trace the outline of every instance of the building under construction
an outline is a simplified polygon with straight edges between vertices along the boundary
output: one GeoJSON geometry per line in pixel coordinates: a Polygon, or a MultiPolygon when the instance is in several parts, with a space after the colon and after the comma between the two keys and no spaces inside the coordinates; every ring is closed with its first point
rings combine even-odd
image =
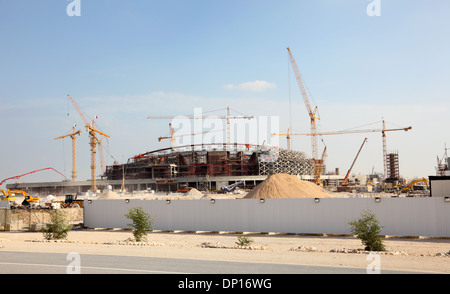
{"type": "Polygon", "coordinates": [[[399,180],[400,179],[399,166],[399,159],[398,152],[391,152],[386,155],[387,171],[387,173],[385,181],[388,182],[394,182],[399,180]]]}
{"type": "Polygon", "coordinates": [[[253,146],[246,144],[202,144],[200,145],[190,145],[157,150],[137,155],[129,159],[127,163],[107,166],[102,180],[109,182],[123,180],[125,184],[131,180],[140,180],[146,182],[146,187],[139,187],[159,191],[175,191],[185,186],[196,188],[200,190],[207,190],[214,191],[241,180],[246,188],[252,188],[263,180],[269,175],[275,173],[287,173],[304,177],[309,179],[313,172],[312,160],[301,152],[262,146],[253,146]]]}
{"type": "MultiPolygon", "coordinates": [[[[258,146],[246,144],[225,144],[206,144],[183,146],[161,149],[137,155],[129,159],[123,164],[115,164],[106,167],[105,173],[96,182],[97,189],[125,190],[131,192],[152,190],[158,192],[175,192],[189,187],[204,191],[216,191],[233,184],[240,182],[240,189],[251,189],[266,179],[268,175],[276,173],[287,173],[308,180],[313,178],[313,161],[303,152],[282,149],[265,146],[258,146]]],[[[63,195],[67,193],[83,193],[91,190],[92,181],[85,181],[44,182],[36,183],[18,183],[6,185],[8,188],[21,189],[31,194],[48,195],[63,195]]]]}

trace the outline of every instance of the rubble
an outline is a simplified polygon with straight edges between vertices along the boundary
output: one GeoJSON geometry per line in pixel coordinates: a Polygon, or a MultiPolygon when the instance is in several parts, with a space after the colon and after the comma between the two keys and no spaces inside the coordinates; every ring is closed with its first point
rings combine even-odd
{"type": "Polygon", "coordinates": [[[302,245],[296,248],[292,248],[288,251],[296,251],[311,252],[315,252],[319,251],[316,247],[312,246],[311,247],[302,245]]]}
{"type": "Polygon", "coordinates": [[[448,252],[442,253],[436,253],[435,256],[446,257],[450,257],[450,249],[448,252]]]}
{"type": "Polygon", "coordinates": [[[127,239],[122,241],[118,241],[106,242],[102,244],[109,245],[125,245],[144,246],[164,246],[164,244],[151,241],[142,241],[138,242],[131,238],[129,238],[127,239]]]}
{"type": "Polygon", "coordinates": [[[328,252],[335,253],[348,253],[367,254],[371,254],[390,255],[400,255],[407,256],[410,254],[409,253],[401,251],[369,251],[361,249],[353,249],[344,248],[340,249],[332,249],[328,252]]]}
{"type": "Polygon", "coordinates": [[[267,250],[268,248],[264,246],[243,246],[235,245],[231,246],[218,242],[214,243],[208,242],[204,242],[199,245],[203,248],[217,248],[232,249],[236,249],[255,250],[267,250]]]}

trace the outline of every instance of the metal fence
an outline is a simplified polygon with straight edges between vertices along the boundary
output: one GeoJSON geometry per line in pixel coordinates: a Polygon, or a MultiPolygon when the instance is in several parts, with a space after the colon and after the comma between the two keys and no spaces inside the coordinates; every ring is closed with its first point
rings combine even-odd
{"type": "Polygon", "coordinates": [[[349,221],[359,217],[364,210],[370,211],[376,215],[382,227],[382,235],[450,237],[450,202],[443,197],[423,197],[411,198],[371,198],[279,199],[207,199],[185,200],[140,200],[136,199],[106,200],[88,200],[84,208],[84,226],[90,228],[129,228],[130,221],[125,217],[131,207],[141,207],[154,219],[153,228],[157,230],[212,231],[300,233],[311,234],[350,234],[349,221]]]}

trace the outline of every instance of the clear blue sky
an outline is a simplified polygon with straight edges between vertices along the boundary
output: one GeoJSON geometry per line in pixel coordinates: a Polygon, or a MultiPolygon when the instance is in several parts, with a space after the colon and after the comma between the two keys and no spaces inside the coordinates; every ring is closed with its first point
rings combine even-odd
{"type": "MultiPolygon", "coordinates": [[[[291,48],[309,91],[312,104],[318,106],[321,117],[319,131],[339,130],[365,125],[369,128],[381,128],[381,118],[386,119],[389,128],[413,126],[411,133],[395,132],[388,134],[388,150],[398,150],[400,157],[400,172],[404,177],[426,176],[435,174],[436,157],[443,155],[445,142],[450,146],[449,124],[450,96],[450,2],[446,0],[381,0],[381,16],[367,16],[366,7],[373,1],[363,0],[290,0],[275,1],[259,0],[182,0],[160,1],[136,0],[81,0],[81,15],[69,17],[66,12],[69,0],[0,0],[0,88],[1,114],[0,179],[46,167],[53,167],[71,177],[71,139],[55,141],[55,137],[68,133],[75,122],[81,128],[83,123],[66,96],[69,92],[85,113],[91,117],[98,116],[97,125],[111,136],[105,155],[106,164],[112,164],[114,159],[121,162],[136,154],[169,146],[170,141],[158,142],[157,138],[168,134],[168,121],[146,119],[150,115],[181,115],[193,113],[195,106],[206,110],[229,107],[241,113],[258,116],[279,116],[282,133],[289,127],[291,112],[294,132],[309,132],[309,122],[306,110],[292,71],[289,67],[286,46],[291,48]]],[[[343,173],[349,168],[365,134],[323,137],[328,149],[327,166],[329,170],[339,167],[343,173]]],[[[366,134],[369,139],[354,168],[355,173],[383,172],[381,134],[366,134]]],[[[83,128],[77,147],[79,180],[90,178],[88,134],[83,128]]],[[[311,154],[310,140],[306,137],[295,137],[292,148],[311,154]]],[[[61,180],[60,175],[45,172],[20,179],[24,181],[61,180]]],[[[279,138],[281,147],[286,140],[279,138]]]]}

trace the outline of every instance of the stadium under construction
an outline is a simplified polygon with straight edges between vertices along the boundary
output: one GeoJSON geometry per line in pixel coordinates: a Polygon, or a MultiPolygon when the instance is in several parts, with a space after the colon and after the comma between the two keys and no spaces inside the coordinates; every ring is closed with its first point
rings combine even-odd
{"type": "MultiPolygon", "coordinates": [[[[303,179],[311,179],[313,175],[313,161],[303,152],[258,145],[240,144],[205,144],[173,147],[140,154],[128,159],[126,163],[107,166],[105,172],[96,183],[96,189],[101,190],[107,189],[120,190],[125,190],[129,192],[141,191],[174,192],[182,190],[188,187],[200,190],[213,192],[238,182],[242,184],[241,189],[251,189],[266,179],[268,175],[276,173],[286,173],[298,176],[303,179]]],[[[82,181],[45,182],[35,183],[18,183],[6,185],[8,188],[21,189],[33,194],[48,195],[48,194],[59,195],[67,193],[82,193],[91,190],[92,181],[82,181]]]]}

